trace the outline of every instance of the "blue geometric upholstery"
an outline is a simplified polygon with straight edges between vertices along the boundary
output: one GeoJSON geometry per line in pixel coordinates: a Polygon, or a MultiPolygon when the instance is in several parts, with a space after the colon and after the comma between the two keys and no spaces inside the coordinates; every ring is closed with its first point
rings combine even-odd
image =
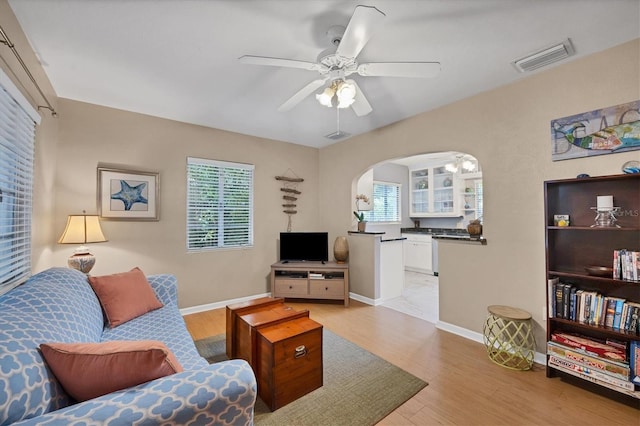
{"type": "Polygon", "coordinates": [[[13,424],[31,424],[64,425],[73,424],[177,424],[219,424],[244,425],[253,423],[253,411],[257,388],[254,374],[246,361],[236,360],[209,365],[198,353],[179,312],[177,302],[177,282],[173,275],[164,274],[147,277],[158,297],[165,306],[112,329],[104,328],[105,320],[99,302],[83,273],[69,268],[52,268],[33,276],[25,283],[0,297],[0,425],[13,424]],[[96,342],[112,340],[144,340],[148,339],[163,341],[177,357],[185,371],[130,388],[77,404],[69,398],[45,363],[37,347],[43,342],[96,342]]]}
{"type": "Polygon", "coordinates": [[[129,321],[114,328],[105,328],[101,340],[105,341],[120,340],[159,340],[164,342],[175,355],[185,370],[207,367],[208,363],[197,351],[180,313],[175,305],[165,305],[164,307],[153,311],[129,321]]]}

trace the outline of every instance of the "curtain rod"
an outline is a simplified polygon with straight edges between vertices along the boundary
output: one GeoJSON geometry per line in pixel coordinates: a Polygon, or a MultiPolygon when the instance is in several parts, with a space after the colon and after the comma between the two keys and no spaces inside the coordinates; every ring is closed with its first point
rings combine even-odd
{"type": "Polygon", "coordinates": [[[9,47],[32,82],[45,102],[46,106],[37,105],[37,109],[44,108],[50,110],[53,117],[57,117],[57,113],[50,103],[46,97],[43,92],[16,49],[13,43],[12,43],[2,27],[0,25],[0,34],[4,40],[0,40],[0,43],[4,44],[9,47]]]}

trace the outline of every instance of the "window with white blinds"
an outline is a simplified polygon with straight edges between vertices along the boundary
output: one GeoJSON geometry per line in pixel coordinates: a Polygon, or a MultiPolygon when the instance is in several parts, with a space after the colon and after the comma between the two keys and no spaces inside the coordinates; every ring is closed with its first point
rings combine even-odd
{"type": "Polygon", "coordinates": [[[244,247],[253,245],[253,177],[254,165],[228,162],[188,157],[187,162],[187,250],[196,251],[212,249],[244,247]]]}
{"type": "Polygon", "coordinates": [[[372,210],[364,212],[364,220],[371,222],[400,222],[400,184],[395,183],[377,182],[373,182],[373,206],[372,210]]]}
{"type": "Polygon", "coordinates": [[[0,77],[0,294],[5,293],[25,281],[31,275],[31,234],[32,194],[35,128],[34,118],[37,114],[2,71],[0,77]]]}

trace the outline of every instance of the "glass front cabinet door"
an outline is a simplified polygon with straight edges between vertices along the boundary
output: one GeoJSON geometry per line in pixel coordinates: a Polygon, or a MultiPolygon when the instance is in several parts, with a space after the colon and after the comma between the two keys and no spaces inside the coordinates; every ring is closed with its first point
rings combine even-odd
{"type": "Polygon", "coordinates": [[[429,213],[429,203],[430,199],[429,194],[429,169],[419,169],[410,171],[410,182],[411,190],[410,195],[411,215],[420,215],[429,213]]]}
{"type": "Polygon", "coordinates": [[[446,170],[444,166],[432,167],[410,170],[410,217],[448,217],[461,216],[459,204],[460,200],[457,189],[458,183],[457,175],[446,170]]]}

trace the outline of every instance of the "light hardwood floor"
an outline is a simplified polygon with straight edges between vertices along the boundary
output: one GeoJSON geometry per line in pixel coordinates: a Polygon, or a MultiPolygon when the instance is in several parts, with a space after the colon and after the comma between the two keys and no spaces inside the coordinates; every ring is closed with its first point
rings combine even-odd
{"type": "MultiPolygon", "coordinates": [[[[542,366],[536,364],[534,370],[523,372],[510,370],[496,365],[488,359],[483,345],[438,329],[433,324],[382,306],[374,307],[352,300],[349,309],[334,303],[300,303],[287,301],[287,305],[300,309],[308,309],[312,318],[333,332],[428,382],[428,386],[380,422],[379,425],[613,425],[640,426],[640,404],[635,408],[585,390],[556,378],[548,379],[542,366]]],[[[225,332],[225,309],[218,309],[185,316],[186,325],[195,340],[225,332]]]]}

